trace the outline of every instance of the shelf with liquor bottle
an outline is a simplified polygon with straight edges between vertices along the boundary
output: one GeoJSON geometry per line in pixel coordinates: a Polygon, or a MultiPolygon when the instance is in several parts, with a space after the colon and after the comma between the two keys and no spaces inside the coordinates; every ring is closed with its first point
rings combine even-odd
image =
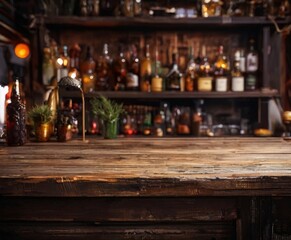
{"type": "MultiPolygon", "coordinates": [[[[242,8],[235,6],[224,5],[222,12],[209,16],[204,15],[202,8],[206,3],[199,1],[203,6],[192,6],[186,0],[184,4],[176,1],[169,1],[164,7],[169,8],[172,3],[176,13],[158,14],[157,8],[165,4],[159,1],[151,7],[145,4],[141,14],[128,15],[122,11],[118,13],[102,14],[75,13],[70,15],[35,15],[36,25],[40,30],[48,29],[50,37],[60,45],[72,46],[77,42],[82,50],[78,61],[81,67],[87,56],[85,49],[92,48],[91,57],[96,62],[95,71],[91,70],[94,82],[92,88],[85,93],[87,99],[101,95],[131,104],[137,101],[151,102],[164,100],[190,102],[196,99],[229,99],[233,100],[250,99],[251,104],[253,100],[257,100],[260,119],[267,119],[266,109],[269,100],[282,96],[283,75],[278,65],[282,66],[282,58],[281,51],[272,51],[283,47],[282,36],[275,31],[274,21],[281,27],[291,23],[290,16],[270,17],[259,12],[260,6],[255,4],[254,9],[243,8],[243,13],[236,13],[242,8]],[[199,11],[193,15],[181,14],[182,10],[194,10],[199,11]],[[272,65],[276,66],[270,71],[272,65]]],[[[76,92],[63,92],[64,97],[79,98],[76,92]]],[[[39,41],[38,45],[42,46],[43,42],[39,41]]]]}

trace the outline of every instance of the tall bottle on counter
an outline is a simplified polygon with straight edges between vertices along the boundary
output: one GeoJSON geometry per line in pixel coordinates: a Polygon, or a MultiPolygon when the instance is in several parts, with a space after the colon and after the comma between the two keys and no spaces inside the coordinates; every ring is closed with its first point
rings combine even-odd
{"type": "Polygon", "coordinates": [[[26,122],[26,113],[25,104],[21,101],[20,88],[20,82],[18,77],[15,77],[15,82],[13,83],[10,101],[6,108],[7,119],[6,120],[7,129],[6,136],[7,145],[10,146],[17,146],[24,145],[27,139],[26,122]]]}

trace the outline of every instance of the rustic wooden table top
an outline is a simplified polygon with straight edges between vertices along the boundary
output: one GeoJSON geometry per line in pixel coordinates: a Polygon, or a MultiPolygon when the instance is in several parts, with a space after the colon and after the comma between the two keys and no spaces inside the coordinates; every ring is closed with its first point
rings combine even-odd
{"type": "Polygon", "coordinates": [[[64,143],[54,142],[40,143],[32,142],[20,147],[0,147],[0,196],[57,196],[62,197],[87,196],[91,197],[114,196],[236,196],[262,195],[291,196],[291,142],[287,142],[280,138],[141,138],[121,138],[114,140],[106,140],[94,138],[87,144],[77,140],[64,143]]]}

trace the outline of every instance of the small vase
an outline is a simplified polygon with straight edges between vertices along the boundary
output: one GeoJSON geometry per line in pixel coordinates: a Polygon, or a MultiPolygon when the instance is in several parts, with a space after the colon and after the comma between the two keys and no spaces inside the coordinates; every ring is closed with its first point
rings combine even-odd
{"type": "Polygon", "coordinates": [[[40,124],[36,125],[35,130],[35,134],[37,141],[42,142],[46,142],[50,139],[51,133],[51,123],[42,123],[44,124],[40,124]]]}
{"type": "Polygon", "coordinates": [[[116,120],[114,121],[104,121],[103,124],[103,135],[105,139],[112,139],[117,138],[117,125],[118,121],[116,120]]]}

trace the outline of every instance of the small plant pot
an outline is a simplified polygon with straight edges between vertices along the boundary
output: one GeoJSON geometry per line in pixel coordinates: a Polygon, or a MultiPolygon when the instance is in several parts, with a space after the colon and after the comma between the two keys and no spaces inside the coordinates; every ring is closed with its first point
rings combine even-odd
{"type": "Polygon", "coordinates": [[[103,124],[103,137],[106,139],[113,139],[117,138],[117,125],[118,121],[116,120],[111,122],[107,121],[104,121],[103,124]]]}
{"type": "Polygon", "coordinates": [[[49,141],[51,134],[51,123],[46,123],[42,124],[38,124],[35,128],[35,132],[36,140],[40,142],[45,142],[49,141]]]}

